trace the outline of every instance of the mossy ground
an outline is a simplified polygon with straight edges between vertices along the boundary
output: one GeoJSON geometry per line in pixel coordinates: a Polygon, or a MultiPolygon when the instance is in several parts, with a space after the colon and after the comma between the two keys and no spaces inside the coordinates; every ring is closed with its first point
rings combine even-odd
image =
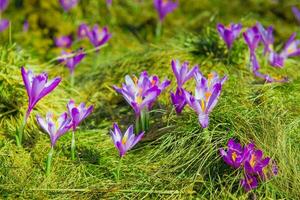
{"type": "MultiPolygon", "coordinates": [[[[248,49],[241,38],[236,41],[229,58],[225,45],[218,36],[215,29],[216,23],[240,22],[246,27],[260,21],[266,26],[272,24],[275,29],[276,44],[282,45],[292,32],[299,32],[299,28],[289,8],[295,1],[222,1],[199,0],[180,1],[180,8],[166,18],[163,36],[159,42],[155,38],[156,14],[151,1],[125,0],[114,1],[111,10],[106,9],[105,1],[87,0],[81,1],[79,6],[68,14],[64,14],[56,1],[15,0],[11,3],[9,9],[2,15],[13,20],[11,32],[1,33],[0,65],[0,197],[6,199],[192,199],[280,199],[298,199],[300,195],[300,144],[300,92],[299,58],[289,59],[284,68],[279,70],[265,65],[263,70],[274,75],[287,75],[291,82],[283,84],[266,84],[254,78],[249,69],[248,49]],[[122,163],[120,180],[117,181],[114,174],[118,168],[119,158],[109,135],[109,130],[113,122],[120,123],[123,130],[130,124],[134,123],[134,114],[122,97],[112,90],[111,85],[121,85],[126,74],[137,75],[144,70],[170,79],[174,82],[159,98],[151,115],[151,129],[146,135],[143,141],[126,155],[122,163]],[[173,58],[199,65],[205,75],[213,70],[222,75],[227,74],[229,78],[224,87],[218,104],[211,114],[209,128],[205,131],[199,127],[196,114],[187,107],[181,116],[176,115],[170,102],[169,91],[177,87],[169,64],[173,58]],[[279,172],[278,176],[262,184],[252,193],[247,194],[239,187],[240,173],[225,165],[218,152],[232,136],[244,144],[252,141],[268,155],[277,161],[279,172]],[[69,73],[67,69],[57,63],[48,61],[57,56],[60,51],[53,46],[52,40],[54,36],[72,33],[75,36],[77,26],[80,22],[95,23],[108,26],[113,35],[108,46],[104,47],[100,52],[89,54],[76,69],[76,80],[74,88],[70,88],[69,73]],[[48,136],[39,130],[34,117],[37,113],[44,115],[50,110],[58,114],[64,111],[69,98],[95,105],[95,111],[80,127],[76,134],[78,159],[74,162],[70,158],[71,135],[67,134],[59,140],[55,149],[52,172],[49,177],[45,177],[45,161],[50,145],[48,136]],[[26,127],[24,148],[17,148],[14,139],[15,130],[21,119],[27,103],[26,93],[21,78],[20,69],[23,65],[38,72],[47,71],[50,77],[58,75],[63,76],[63,81],[55,91],[39,102],[26,127]],[[21,33],[21,24],[26,16],[31,26],[28,33],[21,33]]],[[[76,41],[74,48],[81,46],[91,50],[91,45],[86,41],[76,41]]],[[[192,90],[193,81],[186,86],[192,90]]]]}

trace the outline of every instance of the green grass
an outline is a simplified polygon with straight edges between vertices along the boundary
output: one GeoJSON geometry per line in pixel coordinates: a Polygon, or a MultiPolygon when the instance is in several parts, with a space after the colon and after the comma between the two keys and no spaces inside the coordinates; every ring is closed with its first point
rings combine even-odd
{"type": "MultiPolygon", "coordinates": [[[[15,1],[3,15],[13,19],[12,34],[1,33],[0,60],[0,195],[4,199],[185,199],[297,199],[300,195],[300,156],[300,116],[300,92],[299,58],[289,59],[284,68],[279,70],[263,65],[263,71],[275,75],[287,75],[290,79],[290,83],[280,84],[266,84],[252,76],[248,66],[249,52],[241,37],[236,41],[229,59],[225,45],[218,36],[215,29],[216,22],[242,22],[244,27],[253,25],[258,19],[265,25],[274,24],[276,44],[281,45],[293,31],[300,31],[289,7],[294,3],[275,3],[271,1],[235,1],[229,4],[218,0],[199,2],[195,0],[190,2],[180,1],[180,8],[166,18],[164,25],[164,34],[160,42],[155,41],[156,14],[150,1],[114,1],[111,13],[106,8],[104,2],[89,0],[81,1],[80,6],[64,16],[56,1],[42,1],[38,2],[27,0],[22,7],[15,1]],[[171,85],[159,98],[151,115],[151,129],[140,143],[123,158],[120,180],[116,180],[115,175],[119,162],[118,154],[112,143],[109,132],[113,122],[120,124],[123,130],[134,123],[134,113],[122,97],[112,90],[111,85],[121,85],[126,74],[139,75],[144,69],[162,78],[167,77],[173,81],[171,85]],[[174,90],[176,86],[170,63],[173,58],[199,65],[202,72],[206,75],[213,70],[222,75],[229,74],[229,79],[225,84],[218,104],[210,116],[210,124],[207,130],[200,129],[195,112],[186,106],[182,116],[177,116],[170,102],[169,91],[174,90]],[[276,160],[279,168],[279,175],[264,183],[251,193],[245,193],[239,184],[242,174],[225,165],[219,154],[218,149],[225,146],[229,138],[234,138],[245,144],[252,141],[269,156],[276,160]],[[70,88],[69,71],[61,65],[54,62],[48,63],[61,52],[52,46],[51,38],[60,34],[66,34],[77,31],[75,26],[83,21],[95,24],[108,25],[113,36],[108,45],[99,52],[89,54],[75,70],[76,77],[75,88],[70,88]],[[71,133],[66,134],[56,144],[51,176],[45,177],[45,160],[51,145],[48,136],[39,129],[35,119],[37,113],[44,115],[50,110],[57,114],[66,111],[66,105],[70,98],[95,106],[95,111],[80,127],[76,134],[78,159],[74,162],[70,158],[71,133]],[[60,76],[64,79],[57,89],[38,103],[26,126],[24,148],[17,148],[14,139],[15,130],[18,125],[27,106],[27,96],[21,79],[20,68],[23,64],[27,68],[32,68],[35,72],[48,71],[50,77],[60,76]],[[32,26],[28,33],[19,33],[23,16],[27,16],[32,26]],[[9,45],[9,37],[14,44],[9,45]]],[[[93,49],[87,41],[77,41],[75,47],[83,46],[87,49],[93,49]]],[[[192,90],[194,82],[190,81],[185,87],[192,90]]]]}

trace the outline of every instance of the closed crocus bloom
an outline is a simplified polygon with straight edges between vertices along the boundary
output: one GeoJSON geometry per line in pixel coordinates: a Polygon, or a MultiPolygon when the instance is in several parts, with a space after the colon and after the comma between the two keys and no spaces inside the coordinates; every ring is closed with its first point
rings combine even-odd
{"type": "Polygon", "coordinates": [[[70,36],[63,36],[55,38],[55,45],[58,47],[67,48],[71,47],[72,43],[72,37],[70,36]]]}
{"type": "Polygon", "coordinates": [[[21,72],[24,84],[28,95],[29,101],[28,107],[25,120],[26,121],[31,111],[40,99],[47,95],[57,87],[61,80],[61,78],[57,77],[49,81],[48,82],[48,77],[47,73],[42,73],[38,75],[35,76],[31,70],[26,71],[24,67],[21,67],[21,72]]]}
{"type": "Polygon", "coordinates": [[[95,47],[99,47],[103,45],[108,42],[108,41],[111,37],[111,35],[108,31],[108,29],[109,28],[105,27],[101,30],[98,25],[94,25],[94,27],[86,33],[90,41],[95,47]]]}
{"type": "Polygon", "coordinates": [[[253,26],[252,28],[248,28],[243,34],[245,40],[249,48],[250,52],[250,54],[254,54],[255,50],[258,46],[259,43],[261,39],[261,36],[257,27],[258,26],[253,26]]]}
{"type": "Polygon", "coordinates": [[[8,28],[10,23],[9,20],[5,19],[0,19],[0,32],[2,32],[8,28]]]}
{"type": "Polygon", "coordinates": [[[300,11],[299,10],[296,6],[292,6],[292,11],[294,15],[300,24],[300,11]]]}
{"type": "Polygon", "coordinates": [[[88,28],[87,24],[83,23],[81,24],[80,24],[77,31],[77,35],[79,39],[83,39],[83,38],[87,37],[89,30],[89,26],[88,28]]]}
{"type": "Polygon", "coordinates": [[[25,20],[23,24],[23,32],[28,32],[29,28],[29,24],[28,20],[25,20]]]}
{"type": "Polygon", "coordinates": [[[83,53],[82,49],[79,49],[79,50],[69,53],[65,51],[62,51],[61,58],[60,57],[59,62],[61,62],[66,65],[69,69],[71,74],[73,74],[76,66],[78,65],[85,56],[87,54],[83,53]]]}
{"type": "Polygon", "coordinates": [[[153,3],[154,1],[154,6],[158,13],[160,21],[163,21],[166,15],[169,13],[173,12],[178,6],[178,2],[179,1],[175,2],[172,0],[154,0],[153,3]]]}
{"type": "Polygon", "coordinates": [[[174,106],[175,106],[175,110],[177,114],[180,114],[187,103],[185,99],[185,93],[186,91],[182,88],[177,88],[175,93],[172,93],[171,91],[171,100],[174,106]]]}
{"type": "Polygon", "coordinates": [[[195,96],[193,96],[188,92],[185,91],[185,97],[187,102],[190,106],[198,115],[198,119],[200,124],[201,124],[202,128],[206,128],[208,126],[209,122],[209,114],[216,105],[222,89],[222,86],[227,79],[227,75],[222,78],[220,80],[217,74],[218,73],[213,72],[208,75],[208,78],[205,78],[200,72],[196,72],[195,77],[196,83],[195,96]]]}
{"type": "Polygon", "coordinates": [[[228,48],[229,49],[231,49],[232,45],[234,41],[240,34],[241,28],[242,30],[242,25],[240,24],[235,24],[231,23],[228,27],[226,27],[222,24],[218,24],[217,27],[217,29],[221,37],[222,37],[228,48]]]}
{"type": "Polygon", "coordinates": [[[109,6],[113,5],[112,4],[112,0],[106,0],[106,4],[109,6]]]}
{"type": "Polygon", "coordinates": [[[120,157],[121,157],[125,156],[126,152],[133,148],[142,138],[144,134],[144,132],[139,133],[136,137],[133,132],[133,126],[131,125],[123,135],[116,122],[115,124],[114,122],[113,128],[114,129],[110,131],[111,135],[113,141],[115,146],[119,152],[120,157]]]}
{"type": "Polygon", "coordinates": [[[246,192],[247,192],[258,187],[258,182],[256,177],[248,174],[244,174],[244,179],[242,179],[240,183],[242,187],[243,187],[246,192]]]}
{"type": "Polygon", "coordinates": [[[274,66],[272,67],[282,68],[284,65],[284,61],[285,63],[286,57],[282,55],[284,54],[278,54],[274,51],[271,51],[269,55],[269,61],[270,65],[274,66]]]}
{"type": "Polygon", "coordinates": [[[261,37],[261,39],[264,45],[264,54],[265,54],[272,51],[273,49],[274,38],[273,35],[273,28],[274,27],[270,26],[266,29],[264,29],[264,28],[258,21],[256,24],[256,28],[257,27],[261,37]]]}
{"type": "Polygon", "coordinates": [[[79,0],[59,0],[59,2],[64,10],[66,12],[73,8],[74,7],[78,4],[79,0]]]}
{"type": "Polygon", "coordinates": [[[299,44],[300,46],[300,40],[297,40],[296,37],[296,33],[293,33],[290,37],[286,43],[282,52],[281,55],[287,57],[299,56],[300,54],[300,49],[299,44]]]}
{"type": "Polygon", "coordinates": [[[80,103],[77,107],[75,104],[74,100],[70,100],[68,104],[67,105],[68,112],[72,120],[73,126],[74,131],[78,125],[87,117],[90,115],[94,108],[93,106],[86,107],[85,103],[80,103]]]}
{"type": "Polygon", "coordinates": [[[180,88],[182,88],[183,84],[194,76],[195,73],[198,69],[198,65],[195,65],[190,71],[189,68],[189,63],[187,62],[185,62],[181,65],[179,61],[177,60],[172,60],[171,64],[172,68],[173,71],[177,81],[177,86],[180,88]]]}
{"type": "Polygon", "coordinates": [[[40,126],[50,137],[51,142],[51,146],[54,147],[58,139],[68,131],[72,126],[71,120],[66,113],[61,114],[57,120],[58,121],[53,120],[54,116],[51,112],[47,113],[47,114],[45,119],[38,115],[37,116],[37,121],[40,126]]]}
{"type": "Polygon", "coordinates": [[[117,87],[113,86],[115,90],[119,93],[123,95],[124,98],[128,103],[134,110],[137,117],[140,116],[142,110],[145,109],[149,110],[152,106],[155,101],[162,91],[170,84],[170,80],[164,80],[161,84],[158,77],[156,76],[148,76],[148,72],[142,72],[139,78],[135,77],[133,79],[128,75],[125,76],[125,84],[123,84],[122,88],[117,87]]]}
{"type": "Polygon", "coordinates": [[[9,2],[8,0],[0,0],[0,13],[4,11],[7,7],[9,2]]]}
{"type": "Polygon", "coordinates": [[[226,164],[227,164],[234,168],[239,168],[243,163],[245,158],[245,154],[244,149],[240,143],[236,143],[233,138],[228,141],[227,147],[227,151],[226,151],[222,148],[220,149],[220,153],[222,157],[226,164]]]}

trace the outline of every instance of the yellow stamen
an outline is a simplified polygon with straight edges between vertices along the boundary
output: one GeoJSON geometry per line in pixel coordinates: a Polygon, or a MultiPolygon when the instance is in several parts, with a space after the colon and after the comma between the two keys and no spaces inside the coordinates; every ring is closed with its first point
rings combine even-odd
{"type": "Polygon", "coordinates": [[[129,137],[125,136],[122,138],[122,143],[123,145],[126,144],[128,138],[129,137]]]}
{"type": "Polygon", "coordinates": [[[203,112],[205,109],[205,104],[204,100],[201,100],[201,106],[203,112]]]}
{"type": "Polygon", "coordinates": [[[133,80],[135,84],[136,86],[138,82],[138,78],[135,76],[133,76],[133,80]]]}
{"type": "Polygon", "coordinates": [[[212,94],[211,92],[207,92],[206,91],[205,96],[207,102],[208,100],[212,94]]]}
{"type": "Polygon", "coordinates": [[[232,155],[232,159],[235,163],[237,156],[236,152],[233,152],[232,155]]]}
{"type": "Polygon", "coordinates": [[[156,83],[158,81],[153,79],[151,82],[151,84],[153,87],[156,83]]]}
{"type": "Polygon", "coordinates": [[[253,179],[251,178],[247,178],[247,182],[249,186],[253,181],[253,179]]]}
{"type": "Polygon", "coordinates": [[[251,167],[255,167],[254,166],[256,163],[256,156],[254,155],[252,155],[249,163],[250,163],[251,167]]]}
{"type": "Polygon", "coordinates": [[[142,103],[142,97],[140,96],[138,96],[136,100],[137,103],[140,104],[142,103]]]}
{"type": "Polygon", "coordinates": [[[213,73],[209,73],[208,76],[208,80],[211,80],[214,76],[214,74],[213,73]]]}

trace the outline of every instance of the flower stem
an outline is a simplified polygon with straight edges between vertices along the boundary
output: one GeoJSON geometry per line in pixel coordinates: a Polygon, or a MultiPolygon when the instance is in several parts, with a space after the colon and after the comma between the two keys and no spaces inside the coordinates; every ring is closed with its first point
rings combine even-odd
{"type": "Polygon", "coordinates": [[[75,77],[75,73],[73,70],[71,73],[71,89],[74,89],[75,77]]]}
{"type": "Polygon", "coordinates": [[[73,130],[72,134],[71,149],[71,159],[74,160],[75,160],[75,130],[73,130]]]}
{"type": "Polygon", "coordinates": [[[121,156],[118,164],[117,173],[117,182],[119,182],[120,176],[120,171],[122,163],[122,159],[123,160],[121,156]]]}
{"type": "Polygon", "coordinates": [[[135,126],[135,132],[138,133],[140,132],[140,117],[136,117],[135,126]]]}
{"type": "Polygon", "coordinates": [[[156,40],[159,41],[162,33],[162,22],[159,20],[156,27],[156,33],[155,31],[156,40]]]}
{"type": "Polygon", "coordinates": [[[46,176],[49,176],[51,170],[51,166],[54,149],[52,145],[51,148],[48,154],[47,160],[46,163],[46,176]]]}
{"type": "Polygon", "coordinates": [[[16,135],[15,134],[16,139],[16,143],[18,147],[22,147],[22,144],[23,134],[26,124],[26,122],[28,118],[30,113],[29,108],[24,115],[23,119],[19,128],[17,128],[16,135]]]}

